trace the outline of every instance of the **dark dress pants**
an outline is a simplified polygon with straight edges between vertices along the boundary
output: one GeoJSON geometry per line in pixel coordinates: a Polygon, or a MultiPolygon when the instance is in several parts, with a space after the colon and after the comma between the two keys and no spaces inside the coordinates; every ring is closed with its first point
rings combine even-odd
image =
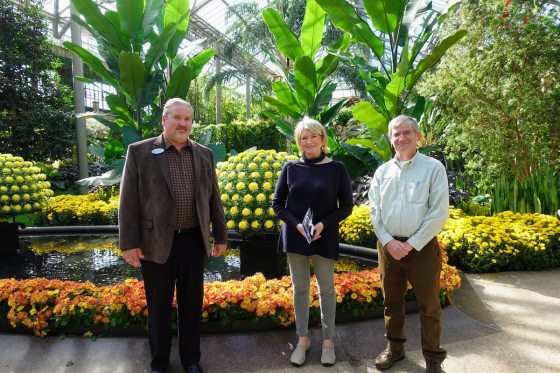
{"type": "Polygon", "coordinates": [[[167,370],[169,363],[172,335],[171,321],[173,296],[176,287],[179,353],[182,364],[185,368],[200,361],[200,330],[203,296],[203,282],[204,264],[206,256],[200,230],[197,228],[182,234],[175,233],[171,253],[167,262],[163,264],[145,261],[141,263],[148,309],[148,330],[151,353],[151,370],[167,370]]]}
{"type": "Polygon", "coordinates": [[[395,260],[383,246],[378,242],[377,246],[382,288],[384,296],[384,315],[386,330],[386,336],[392,351],[403,351],[406,338],[404,334],[405,312],[405,297],[407,290],[407,279],[411,284],[415,293],[419,311],[421,330],[422,353],[425,359],[440,362],[446,358],[446,351],[440,347],[441,327],[441,306],[439,298],[440,284],[440,274],[442,266],[440,250],[438,242],[435,237],[419,251],[414,249],[405,257],[400,260],[395,260]]]}

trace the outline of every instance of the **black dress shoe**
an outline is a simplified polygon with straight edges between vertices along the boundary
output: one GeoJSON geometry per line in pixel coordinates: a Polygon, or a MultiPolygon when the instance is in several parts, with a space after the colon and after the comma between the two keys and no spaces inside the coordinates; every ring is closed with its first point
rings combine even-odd
{"type": "Polygon", "coordinates": [[[190,365],[184,370],[188,373],[203,373],[203,371],[199,364],[197,363],[190,365]]]}

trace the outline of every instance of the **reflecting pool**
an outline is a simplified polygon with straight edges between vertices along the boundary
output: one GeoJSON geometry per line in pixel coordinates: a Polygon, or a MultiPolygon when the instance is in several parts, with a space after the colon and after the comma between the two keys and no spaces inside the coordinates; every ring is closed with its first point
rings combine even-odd
{"type": "MultiPolygon", "coordinates": [[[[21,279],[41,277],[82,282],[89,280],[99,286],[118,283],[129,277],[141,278],[140,270],[132,267],[125,263],[120,254],[118,247],[118,236],[114,234],[100,235],[36,236],[20,237],[20,246],[16,255],[8,256],[0,258],[0,278],[12,278],[21,279]]],[[[204,277],[206,282],[221,281],[241,278],[239,252],[236,248],[236,242],[231,242],[225,256],[207,259],[204,277]]],[[[344,257],[336,263],[335,269],[340,272],[356,271],[375,267],[376,262],[344,257]]]]}

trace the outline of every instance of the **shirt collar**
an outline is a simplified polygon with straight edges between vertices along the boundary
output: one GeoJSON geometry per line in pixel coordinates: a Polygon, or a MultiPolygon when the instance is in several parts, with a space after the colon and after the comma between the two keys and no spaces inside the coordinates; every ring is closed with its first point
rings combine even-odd
{"type": "MultiPolygon", "coordinates": [[[[420,157],[420,153],[418,149],[416,149],[416,153],[414,155],[407,164],[410,163],[411,165],[415,164],[420,157]]],[[[392,159],[393,164],[399,167],[400,167],[399,161],[395,155],[392,159]]]]}
{"type": "MultiPolygon", "coordinates": [[[[165,150],[167,150],[171,147],[173,146],[169,141],[164,134],[162,134],[164,145],[165,150]]],[[[183,149],[187,150],[191,148],[190,138],[189,140],[188,138],[187,143],[183,148],[183,149]]]]}

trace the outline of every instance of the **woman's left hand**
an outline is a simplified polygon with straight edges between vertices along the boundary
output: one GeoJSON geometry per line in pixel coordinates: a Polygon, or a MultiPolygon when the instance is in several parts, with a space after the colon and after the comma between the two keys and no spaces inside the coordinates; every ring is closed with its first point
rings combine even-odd
{"type": "Polygon", "coordinates": [[[313,240],[315,240],[321,237],[321,233],[324,227],[323,223],[320,222],[314,226],[314,231],[313,240]]]}

